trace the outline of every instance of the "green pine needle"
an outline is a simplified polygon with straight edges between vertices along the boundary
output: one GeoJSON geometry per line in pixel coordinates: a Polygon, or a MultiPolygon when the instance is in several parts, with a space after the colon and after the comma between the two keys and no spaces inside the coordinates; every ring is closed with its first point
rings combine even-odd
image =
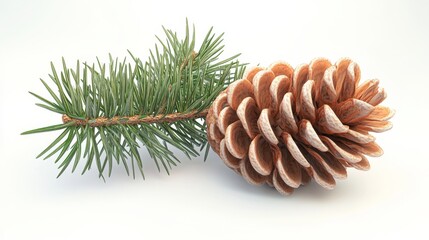
{"type": "Polygon", "coordinates": [[[51,62],[52,74],[49,75],[52,86],[43,80],[40,80],[49,94],[48,98],[29,92],[42,102],[35,105],[53,112],[63,115],[63,123],[27,131],[21,134],[29,134],[63,130],[61,134],[45,149],[36,158],[44,156],[46,160],[57,153],[55,162],[59,164],[59,176],[69,167],[73,173],[81,161],[83,166],[82,174],[95,166],[103,180],[105,173],[110,176],[114,165],[123,165],[126,173],[135,177],[136,167],[143,177],[143,159],[139,148],[144,145],[160,172],[162,168],[169,174],[171,168],[180,162],[169,146],[182,150],[188,158],[198,156],[205,147],[205,159],[208,153],[205,123],[195,117],[202,117],[217,96],[232,82],[242,77],[245,66],[237,61],[238,54],[225,59],[219,58],[223,51],[222,38],[223,34],[216,36],[210,28],[200,47],[196,51],[195,40],[195,28],[190,31],[187,21],[185,39],[179,39],[176,33],[163,27],[166,39],[157,38],[160,44],[150,51],[148,60],[144,62],[129,52],[132,61],[113,59],[109,54],[110,60],[108,64],[101,63],[98,59],[96,64],[80,63],[78,60],[75,68],[69,68],[62,58],[62,67],[59,72],[51,62]],[[185,114],[186,118],[179,121],[166,121],[170,115],[185,114]],[[142,122],[132,124],[133,119],[138,121],[149,118],[157,118],[152,122],[142,122]],[[98,119],[103,119],[104,124],[97,125],[98,119]],[[82,157],[86,162],[82,163],[82,157]]]}

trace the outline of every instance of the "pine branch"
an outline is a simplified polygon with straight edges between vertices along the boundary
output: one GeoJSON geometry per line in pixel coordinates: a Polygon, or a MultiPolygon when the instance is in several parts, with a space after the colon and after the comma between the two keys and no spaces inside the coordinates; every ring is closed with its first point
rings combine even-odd
{"type": "Polygon", "coordinates": [[[233,81],[243,76],[244,66],[237,61],[237,55],[224,59],[218,59],[223,52],[222,35],[216,36],[210,28],[197,52],[195,48],[195,28],[190,32],[187,22],[185,38],[180,40],[175,32],[164,28],[165,38],[164,42],[158,37],[159,44],[151,51],[148,59],[145,63],[130,53],[132,61],[113,59],[109,54],[110,60],[108,64],[103,64],[97,59],[97,64],[77,63],[75,68],[67,67],[65,60],[62,61],[62,69],[59,73],[51,62],[52,72],[49,76],[53,84],[52,88],[48,83],[40,79],[50,96],[46,98],[34,93],[30,93],[41,101],[38,106],[62,115],[62,124],[54,125],[28,131],[21,134],[28,134],[62,130],[61,134],[45,149],[37,157],[49,158],[55,155],[60,169],[59,176],[69,167],[73,173],[83,157],[85,159],[82,174],[95,166],[102,178],[107,171],[110,177],[114,164],[123,165],[127,173],[134,176],[137,168],[143,176],[143,161],[139,149],[142,145],[146,147],[150,156],[155,162],[160,172],[161,167],[167,172],[180,161],[168,147],[172,146],[184,152],[189,158],[197,156],[204,147],[208,147],[205,130],[205,122],[197,119],[204,117],[213,100],[233,81]]]}

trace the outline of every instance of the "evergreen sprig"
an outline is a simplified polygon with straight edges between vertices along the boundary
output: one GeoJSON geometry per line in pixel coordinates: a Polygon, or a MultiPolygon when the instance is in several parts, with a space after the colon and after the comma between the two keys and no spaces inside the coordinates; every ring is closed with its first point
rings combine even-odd
{"type": "Polygon", "coordinates": [[[86,159],[82,174],[89,170],[95,164],[102,179],[106,171],[111,175],[113,164],[122,164],[129,176],[131,171],[134,178],[137,167],[144,179],[142,155],[139,149],[141,145],[146,147],[150,156],[154,160],[159,171],[163,167],[167,172],[180,161],[168,146],[172,146],[184,152],[188,158],[198,156],[200,151],[206,147],[206,158],[208,150],[205,129],[205,122],[198,118],[204,116],[214,99],[229,83],[243,76],[244,66],[237,61],[237,55],[221,60],[219,58],[223,51],[222,38],[223,34],[217,36],[209,29],[197,52],[195,48],[195,27],[190,32],[187,22],[185,39],[180,40],[175,32],[163,28],[166,37],[164,41],[157,37],[159,44],[151,51],[148,59],[145,63],[129,52],[132,61],[114,59],[109,55],[109,64],[103,64],[97,59],[97,63],[91,65],[77,61],[76,68],[69,68],[63,58],[61,72],[51,63],[52,72],[49,76],[53,83],[53,87],[41,79],[42,83],[48,92],[51,100],[34,93],[30,93],[41,101],[37,106],[62,115],[63,123],[27,131],[21,134],[28,134],[62,130],[61,134],[45,149],[37,157],[45,156],[45,160],[55,155],[60,170],[58,177],[69,167],[75,171],[82,157],[86,159]]]}

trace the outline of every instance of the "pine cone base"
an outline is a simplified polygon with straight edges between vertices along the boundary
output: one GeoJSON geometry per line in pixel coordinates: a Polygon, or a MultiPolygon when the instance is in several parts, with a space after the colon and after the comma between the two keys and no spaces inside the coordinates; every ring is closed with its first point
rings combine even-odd
{"type": "Polygon", "coordinates": [[[248,70],[243,79],[236,81],[216,98],[207,115],[207,134],[210,145],[228,167],[244,177],[249,183],[257,185],[266,183],[285,195],[291,194],[293,190],[313,179],[324,188],[333,189],[337,179],[345,179],[347,175],[347,168],[352,167],[361,170],[367,170],[371,167],[366,156],[379,157],[384,152],[375,142],[375,137],[368,132],[382,132],[390,129],[393,125],[388,121],[395,113],[389,108],[379,105],[386,97],[385,89],[379,88],[379,80],[370,80],[360,83],[360,67],[348,58],[340,59],[335,65],[323,58],[318,58],[307,64],[303,64],[294,69],[288,63],[276,62],[267,68],[255,67],[248,70]]]}

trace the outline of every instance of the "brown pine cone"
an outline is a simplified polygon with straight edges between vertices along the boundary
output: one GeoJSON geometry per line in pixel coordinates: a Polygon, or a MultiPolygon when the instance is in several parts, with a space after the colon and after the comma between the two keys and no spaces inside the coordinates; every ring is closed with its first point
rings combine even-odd
{"type": "Polygon", "coordinates": [[[394,115],[394,111],[386,107],[378,106],[386,97],[385,89],[379,88],[379,80],[369,80],[359,84],[360,76],[359,66],[350,59],[341,59],[334,66],[326,59],[321,58],[313,60],[310,64],[303,64],[294,69],[288,63],[278,62],[273,64],[268,68],[255,67],[247,71],[243,79],[235,82],[217,97],[207,115],[208,139],[210,144],[228,166],[244,177],[249,183],[256,184],[266,183],[274,187],[282,194],[291,194],[293,190],[313,179],[324,188],[333,189],[335,185],[335,179],[345,179],[347,175],[346,167],[353,167],[360,170],[367,170],[371,167],[365,155],[377,157],[383,154],[382,150],[375,142],[375,138],[367,132],[382,132],[390,129],[392,125],[388,120],[394,115]]]}

